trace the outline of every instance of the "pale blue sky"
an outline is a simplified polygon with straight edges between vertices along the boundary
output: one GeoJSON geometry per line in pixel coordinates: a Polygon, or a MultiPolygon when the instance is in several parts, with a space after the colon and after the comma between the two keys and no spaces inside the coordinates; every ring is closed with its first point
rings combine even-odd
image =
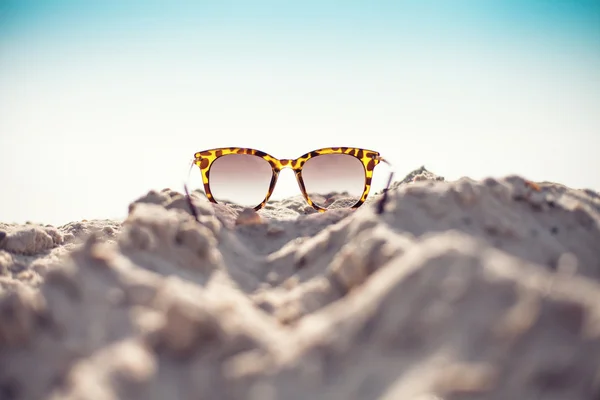
{"type": "MultiPolygon", "coordinates": [[[[293,158],[318,147],[347,145],[378,150],[395,164],[400,175],[422,165],[447,178],[498,176],[516,173],[535,180],[550,180],[576,187],[600,188],[600,3],[596,1],[301,1],[221,1],[217,2],[0,0],[0,161],[3,195],[0,201],[0,222],[22,222],[26,220],[57,224],[80,219],[124,217],[128,203],[150,189],[181,188],[193,152],[219,146],[255,147],[282,158],[293,158]]],[[[292,174],[282,174],[275,194],[280,197],[298,192],[292,174]]]]}

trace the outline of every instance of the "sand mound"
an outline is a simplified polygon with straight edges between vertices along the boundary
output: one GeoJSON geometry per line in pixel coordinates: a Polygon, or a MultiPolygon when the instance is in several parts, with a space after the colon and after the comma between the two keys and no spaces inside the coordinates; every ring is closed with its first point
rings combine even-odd
{"type": "Polygon", "coordinates": [[[258,213],[212,205],[193,195],[200,222],[191,217],[184,197],[176,191],[151,192],[132,203],[126,221],[82,221],[59,227],[0,224],[0,399],[423,399],[600,399],[600,197],[596,192],[576,190],[552,183],[533,184],[515,176],[478,182],[469,179],[447,182],[422,168],[394,185],[383,214],[376,214],[373,199],[356,211],[334,210],[316,215],[299,197],[272,203],[258,213]]]}

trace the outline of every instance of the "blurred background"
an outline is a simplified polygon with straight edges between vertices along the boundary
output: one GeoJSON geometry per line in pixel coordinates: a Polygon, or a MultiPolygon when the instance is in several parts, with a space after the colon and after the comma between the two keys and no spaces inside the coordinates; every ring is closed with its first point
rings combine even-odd
{"type": "MultiPolygon", "coordinates": [[[[577,188],[600,189],[600,6],[599,0],[374,1],[331,0],[276,1],[256,0],[191,1],[117,0],[89,1],[59,0],[0,0],[0,221],[62,224],[73,220],[125,217],[128,203],[152,189],[182,189],[194,151],[223,146],[254,147],[281,158],[294,158],[318,147],[352,146],[378,150],[395,165],[400,177],[421,165],[448,179],[518,174],[530,179],[554,181],[577,188]]],[[[275,198],[299,193],[292,173],[281,175],[275,198]]]]}

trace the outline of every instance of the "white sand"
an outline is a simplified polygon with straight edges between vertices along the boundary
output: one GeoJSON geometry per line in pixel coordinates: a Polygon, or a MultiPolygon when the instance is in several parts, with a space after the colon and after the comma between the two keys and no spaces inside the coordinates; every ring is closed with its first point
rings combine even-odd
{"type": "Polygon", "coordinates": [[[336,210],[316,215],[299,197],[271,204],[257,217],[195,199],[201,223],[189,216],[184,198],[177,191],[152,192],[133,203],[126,221],[82,221],[60,227],[0,224],[0,400],[8,399],[345,399],[600,399],[600,197],[596,192],[571,189],[557,184],[539,183],[540,192],[517,176],[476,182],[465,178],[455,182],[438,181],[429,171],[419,170],[396,184],[383,215],[374,214],[373,199],[356,211],[336,210]]]}

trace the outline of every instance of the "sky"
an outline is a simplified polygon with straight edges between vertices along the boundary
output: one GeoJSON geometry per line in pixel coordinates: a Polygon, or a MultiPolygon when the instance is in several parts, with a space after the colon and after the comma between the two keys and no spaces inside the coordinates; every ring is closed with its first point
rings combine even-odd
{"type": "MultiPolygon", "coordinates": [[[[600,188],[600,1],[478,0],[267,1],[263,0],[182,1],[130,0],[79,1],[71,0],[0,0],[0,221],[21,223],[29,221],[59,225],[79,219],[125,218],[129,203],[153,189],[172,188],[181,192],[194,151],[229,146],[257,148],[279,158],[294,158],[320,147],[353,146],[380,151],[393,165],[399,177],[422,165],[447,179],[496,177],[517,174],[536,181],[552,181],[578,188],[600,188]]],[[[283,171],[273,198],[300,193],[291,171],[283,171]]],[[[385,169],[376,170],[375,177],[385,182],[385,169]]]]}

